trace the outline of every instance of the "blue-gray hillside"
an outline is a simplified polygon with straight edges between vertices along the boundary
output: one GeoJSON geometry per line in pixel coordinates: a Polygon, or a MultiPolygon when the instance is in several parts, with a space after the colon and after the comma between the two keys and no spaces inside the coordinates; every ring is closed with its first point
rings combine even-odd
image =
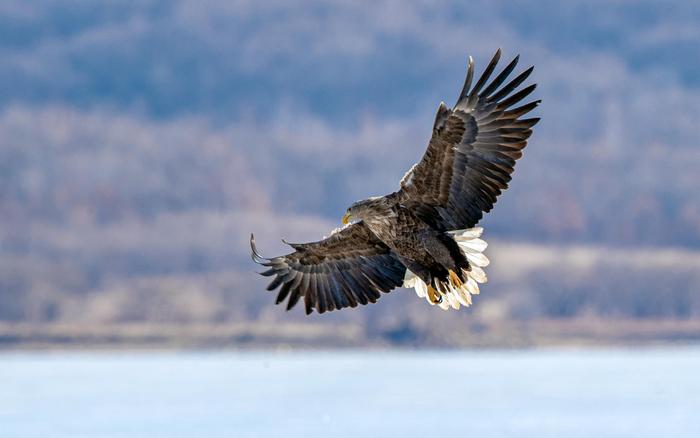
{"type": "MultiPolygon", "coordinates": [[[[520,52],[523,69],[534,63],[541,118],[511,186],[485,221],[488,239],[603,248],[622,247],[649,255],[655,247],[679,247],[690,253],[700,248],[700,149],[697,138],[700,96],[700,10],[693,1],[449,2],[261,1],[4,1],[0,7],[0,162],[0,319],[71,319],[88,311],[98,319],[133,320],[180,317],[143,311],[140,306],[156,309],[161,301],[138,302],[150,290],[178,290],[200,304],[183,301],[185,320],[256,316],[270,300],[252,274],[246,243],[248,233],[255,230],[265,252],[280,251],[277,237],[299,240],[319,238],[337,224],[346,206],[354,200],[395,190],[402,175],[423,153],[439,101],[453,103],[462,83],[468,53],[482,66],[498,46],[507,58],[520,52]],[[259,294],[243,310],[230,304],[254,292],[259,294]],[[209,309],[192,316],[190,308],[209,309]]],[[[621,293],[627,315],[693,315],[692,291],[700,281],[686,265],[676,271],[663,268],[676,304],[634,310],[635,293],[621,293]]],[[[527,274],[519,286],[533,290],[564,289],[579,299],[550,314],[568,314],[606,308],[604,300],[586,306],[587,275],[553,266],[569,283],[544,281],[544,274],[527,274]]],[[[639,266],[591,271],[609,290],[649,288],[657,274],[639,266]]],[[[494,295],[506,296],[517,288],[496,284],[494,295]]],[[[547,313],[545,305],[528,314],[547,313]]]]}

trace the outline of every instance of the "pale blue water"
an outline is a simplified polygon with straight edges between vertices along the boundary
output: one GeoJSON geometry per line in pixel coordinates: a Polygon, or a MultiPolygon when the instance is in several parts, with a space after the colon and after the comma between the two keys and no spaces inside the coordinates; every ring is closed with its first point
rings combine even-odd
{"type": "Polygon", "coordinates": [[[0,353],[0,437],[452,437],[649,437],[700,438],[700,348],[676,348],[672,349],[410,353],[406,352],[246,353],[0,353]]]}

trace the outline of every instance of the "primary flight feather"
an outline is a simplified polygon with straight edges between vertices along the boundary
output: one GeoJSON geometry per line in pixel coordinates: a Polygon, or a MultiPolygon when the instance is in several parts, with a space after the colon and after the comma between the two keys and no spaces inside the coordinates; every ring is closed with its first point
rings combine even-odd
{"type": "Polygon", "coordinates": [[[516,91],[532,72],[532,66],[507,82],[520,57],[515,57],[495,78],[490,79],[502,54],[499,48],[473,87],[474,63],[470,56],[466,81],[452,110],[442,103],[438,107],[431,138],[424,156],[402,178],[399,190],[386,196],[371,198],[351,204],[343,218],[343,227],[333,231],[329,237],[317,242],[290,245],[295,251],[287,255],[267,259],[258,254],[253,235],[250,242],[254,261],[269,268],[261,275],[274,277],[267,289],[271,291],[280,288],[275,303],[280,304],[286,300],[287,311],[303,300],[307,315],[315,310],[319,313],[376,302],[382,294],[398,287],[412,287],[420,297],[445,309],[472,305],[472,295],[479,294],[479,284],[488,280],[483,269],[490,262],[483,253],[487,245],[481,238],[482,228],[475,226],[486,212],[490,212],[499,194],[508,187],[516,160],[520,158],[538,118],[521,118],[539,104],[539,100],[520,104],[536,88],[535,83],[516,91]]]}

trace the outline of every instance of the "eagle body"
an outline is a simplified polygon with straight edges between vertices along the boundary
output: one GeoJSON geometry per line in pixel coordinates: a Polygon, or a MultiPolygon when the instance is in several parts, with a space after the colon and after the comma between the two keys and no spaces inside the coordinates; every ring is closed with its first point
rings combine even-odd
{"type": "Polygon", "coordinates": [[[473,86],[474,64],[470,57],[465,83],[454,107],[450,109],[443,102],[438,107],[429,144],[421,160],[411,168],[401,180],[399,190],[386,196],[370,198],[351,204],[343,218],[343,226],[321,241],[299,244],[289,243],[294,251],[284,256],[265,258],[258,253],[252,234],[251,247],[254,261],[268,268],[261,275],[274,277],[267,290],[279,289],[276,304],[287,302],[287,311],[303,300],[307,315],[315,310],[319,313],[376,302],[382,294],[402,286],[412,288],[431,304],[447,309],[472,305],[472,296],[479,294],[479,285],[488,280],[483,269],[490,262],[483,252],[488,245],[480,238],[484,229],[476,226],[485,212],[489,212],[502,192],[508,187],[516,160],[520,158],[538,118],[520,118],[540,104],[539,100],[519,104],[536,88],[533,84],[517,90],[532,72],[532,66],[508,81],[520,57],[513,59],[495,78],[491,78],[501,54],[499,49],[473,86]]]}
{"type": "Polygon", "coordinates": [[[396,193],[385,197],[371,200],[371,204],[366,207],[371,209],[371,213],[366,215],[363,222],[372,233],[387,246],[410,271],[428,285],[447,290],[449,271],[454,271],[460,280],[464,281],[462,270],[469,270],[469,264],[466,257],[460,250],[456,241],[444,231],[435,229],[416,215],[412,209],[400,204],[398,194],[396,193]]]}

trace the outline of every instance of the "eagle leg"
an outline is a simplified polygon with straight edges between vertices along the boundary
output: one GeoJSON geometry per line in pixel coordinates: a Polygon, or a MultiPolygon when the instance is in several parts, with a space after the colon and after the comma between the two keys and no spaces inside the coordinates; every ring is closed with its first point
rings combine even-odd
{"type": "Polygon", "coordinates": [[[449,279],[452,287],[456,289],[460,289],[463,285],[463,282],[453,270],[449,270],[449,279]]]}
{"type": "Polygon", "coordinates": [[[442,302],[442,297],[438,291],[431,285],[427,285],[428,295],[429,298],[432,304],[438,304],[442,302]]]}

